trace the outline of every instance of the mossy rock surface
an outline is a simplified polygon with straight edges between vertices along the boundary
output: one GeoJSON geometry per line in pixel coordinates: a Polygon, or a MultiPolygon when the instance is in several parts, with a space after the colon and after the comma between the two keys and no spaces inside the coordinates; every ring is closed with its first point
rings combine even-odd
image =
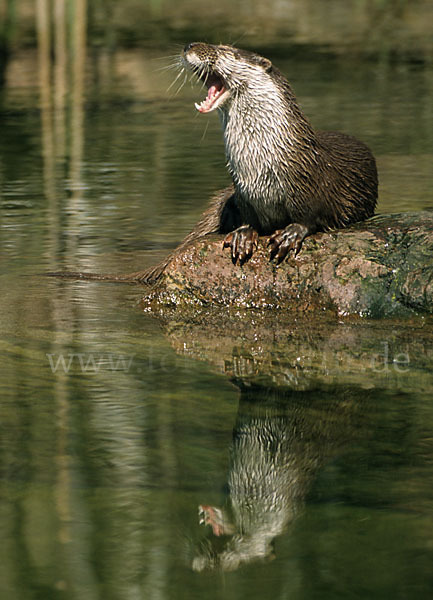
{"type": "Polygon", "coordinates": [[[317,234],[306,239],[299,255],[295,258],[291,256],[279,266],[269,260],[269,252],[266,246],[267,238],[261,238],[258,249],[250,260],[241,267],[232,264],[228,250],[222,248],[222,236],[208,236],[193,243],[171,261],[159,282],[144,299],[146,305],[186,305],[197,304],[244,308],[277,309],[288,311],[312,311],[333,310],[336,314],[381,317],[433,312],[433,211],[402,214],[380,215],[347,229],[317,234]]]}

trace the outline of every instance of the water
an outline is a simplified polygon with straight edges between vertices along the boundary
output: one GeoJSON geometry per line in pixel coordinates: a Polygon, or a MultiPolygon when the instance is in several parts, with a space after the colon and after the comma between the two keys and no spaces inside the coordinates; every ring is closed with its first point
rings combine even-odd
{"type": "MultiPolygon", "coordinates": [[[[65,94],[58,99],[49,83],[42,84],[36,53],[30,50],[12,57],[7,85],[1,92],[0,181],[1,254],[0,367],[1,454],[0,521],[1,540],[0,580],[1,598],[309,598],[430,598],[433,587],[432,386],[433,327],[431,319],[419,317],[408,321],[336,321],[326,318],[291,321],[248,314],[223,314],[220,329],[206,312],[197,323],[167,315],[162,321],[140,310],[140,288],[123,285],[52,280],[37,275],[46,270],[68,268],[101,272],[124,272],[143,269],[165,254],[189,229],[213,191],[227,184],[218,118],[197,116],[192,105],[203,92],[186,84],[178,94],[167,90],[174,75],[160,70],[159,55],[133,50],[96,54],[88,64],[82,97],[65,84],[65,94]],[[199,505],[210,525],[199,524],[199,505]]],[[[287,73],[307,114],[318,128],[341,129],[360,136],[374,149],[381,174],[379,212],[433,209],[431,67],[400,63],[394,65],[315,55],[303,60],[275,50],[275,62],[287,73]]]]}

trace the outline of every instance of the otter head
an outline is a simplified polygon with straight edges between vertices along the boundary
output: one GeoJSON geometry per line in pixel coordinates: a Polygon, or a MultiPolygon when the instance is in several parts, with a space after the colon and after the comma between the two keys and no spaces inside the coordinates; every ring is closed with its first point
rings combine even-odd
{"type": "Polygon", "coordinates": [[[184,65],[193,71],[208,88],[207,97],[199,104],[194,104],[200,113],[208,113],[218,108],[226,109],[230,100],[238,91],[244,89],[251,81],[260,86],[260,82],[272,69],[272,64],[269,60],[254,53],[223,45],[212,45],[204,43],[196,42],[187,45],[183,50],[182,57],[184,65]]]}

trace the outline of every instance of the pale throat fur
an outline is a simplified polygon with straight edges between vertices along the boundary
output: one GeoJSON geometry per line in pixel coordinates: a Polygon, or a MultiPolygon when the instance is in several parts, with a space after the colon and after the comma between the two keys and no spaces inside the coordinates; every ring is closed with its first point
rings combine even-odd
{"type": "MultiPolygon", "coordinates": [[[[296,205],[296,191],[291,184],[291,179],[298,177],[300,168],[299,159],[300,146],[299,141],[300,132],[295,125],[300,115],[292,116],[294,110],[297,114],[295,97],[290,87],[282,93],[281,84],[277,84],[269,71],[270,64],[250,64],[244,60],[240,61],[228,53],[214,57],[208,62],[190,51],[185,59],[202,78],[208,72],[216,72],[222,77],[230,93],[223,103],[217,107],[223,130],[227,165],[234,183],[240,207],[246,218],[253,221],[254,226],[264,233],[271,233],[280,222],[281,226],[292,220],[292,215],[288,214],[288,195],[296,205]],[[264,204],[268,209],[263,211],[264,204]]],[[[310,135],[314,135],[305,117],[303,127],[310,135]]]]}

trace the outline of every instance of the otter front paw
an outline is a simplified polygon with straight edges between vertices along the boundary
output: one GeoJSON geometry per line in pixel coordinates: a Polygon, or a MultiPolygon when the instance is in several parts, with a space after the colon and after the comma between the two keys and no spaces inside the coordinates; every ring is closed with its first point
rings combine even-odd
{"type": "Polygon", "coordinates": [[[283,230],[278,230],[269,238],[268,245],[271,250],[271,260],[276,259],[278,265],[282,262],[290,250],[294,251],[295,256],[297,255],[301,248],[303,241],[308,234],[308,228],[302,224],[292,223],[283,230]]]}
{"type": "Polygon", "coordinates": [[[235,265],[238,260],[240,265],[243,264],[250,259],[254,251],[257,247],[258,239],[258,234],[251,226],[242,226],[226,235],[223,244],[223,248],[230,247],[231,251],[232,260],[235,265]]]}

